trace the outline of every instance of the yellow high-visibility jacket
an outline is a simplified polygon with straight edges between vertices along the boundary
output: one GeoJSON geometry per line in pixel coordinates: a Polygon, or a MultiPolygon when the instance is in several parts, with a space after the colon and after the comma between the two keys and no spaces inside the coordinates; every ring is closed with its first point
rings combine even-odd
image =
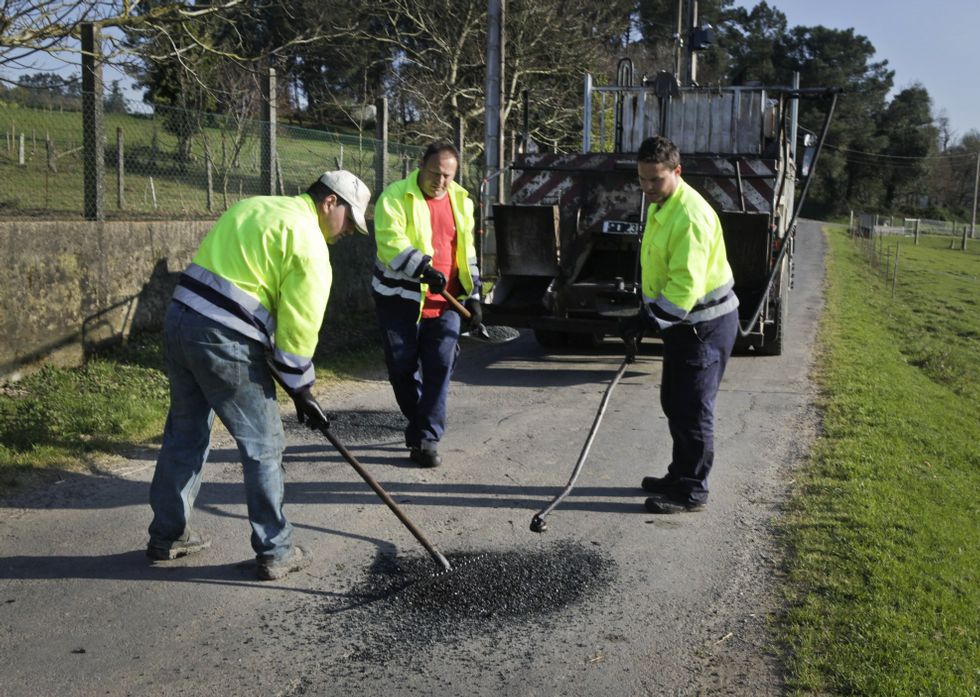
{"type": "Polygon", "coordinates": [[[678,188],[662,205],[650,204],[641,245],[642,288],[648,316],[663,330],[680,323],[695,324],[724,315],[738,307],[738,300],[733,291],[734,283],[731,269],[728,263],[722,229],[717,213],[697,191],[680,179],[678,188]]]}
{"type": "MultiPolygon", "coordinates": [[[[424,299],[424,292],[418,276],[423,265],[431,260],[433,253],[431,220],[427,203],[418,183],[419,170],[417,168],[404,179],[394,182],[383,191],[375,206],[375,235],[377,255],[372,284],[373,291],[382,297],[399,298],[417,303],[420,316],[424,299]]],[[[459,272],[459,279],[467,297],[479,297],[480,280],[474,241],[474,205],[466,190],[455,182],[451,182],[447,193],[449,197],[457,232],[456,262],[459,272]]]]}
{"type": "Polygon", "coordinates": [[[207,234],[191,263],[180,277],[174,299],[247,337],[260,341],[270,349],[273,368],[291,393],[311,385],[315,379],[312,361],[332,282],[332,272],[326,239],[320,229],[314,203],[308,194],[295,196],[259,196],[238,201],[222,215],[207,234]]]}

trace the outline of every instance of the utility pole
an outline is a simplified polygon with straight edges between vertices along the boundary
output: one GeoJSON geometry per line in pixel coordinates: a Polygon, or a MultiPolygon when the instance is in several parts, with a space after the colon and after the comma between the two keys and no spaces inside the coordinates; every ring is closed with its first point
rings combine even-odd
{"type": "Polygon", "coordinates": [[[487,177],[495,172],[502,172],[488,181],[488,200],[501,202],[503,158],[502,107],[501,101],[503,80],[505,0],[488,0],[488,31],[485,124],[485,169],[487,177]]]}

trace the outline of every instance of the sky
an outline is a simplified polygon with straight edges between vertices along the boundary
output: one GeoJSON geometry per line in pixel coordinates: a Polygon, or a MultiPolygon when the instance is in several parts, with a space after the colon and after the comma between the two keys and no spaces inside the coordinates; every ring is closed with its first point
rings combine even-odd
{"type": "MultiPolygon", "coordinates": [[[[887,60],[889,68],[894,71],[894,88],[889,97],[917,82],[926,88],[932,100],[933,117],[945,109],[955,140],[972,130],[980,131],[980,53],[977,49],[980,26],[980,3],[975,0],[767,0],[768,4],[784,12],[789,26],[823,26],[835,29],[853,28],[856,34],[867,37],[876,50],[874,61],[887,60]]],[[[750,9],[757,5],[756,1],[736,0],[735,5],[750,9]]]]}

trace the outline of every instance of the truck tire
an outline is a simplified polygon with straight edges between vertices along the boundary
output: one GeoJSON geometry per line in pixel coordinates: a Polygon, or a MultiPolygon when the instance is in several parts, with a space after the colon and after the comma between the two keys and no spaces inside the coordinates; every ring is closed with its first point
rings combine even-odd
{"type": "Polygon", "coordinates": [[[773,323],[765,327],[762,346],[758,349],[760,354],[774,356],[782,355],[784,340],[786,319],[788,312],[789,280],[788,272],[785,268],[779,282],[779,296],[772,304],[774,319],[773,323]]]}
{"type": "Polygon", "coordinates": [[[561,331],[551,330],[533,329],[534,336],[539,345],[548,348],[557,348],[566,346],[568,339],[567,333],[561,331]]]}

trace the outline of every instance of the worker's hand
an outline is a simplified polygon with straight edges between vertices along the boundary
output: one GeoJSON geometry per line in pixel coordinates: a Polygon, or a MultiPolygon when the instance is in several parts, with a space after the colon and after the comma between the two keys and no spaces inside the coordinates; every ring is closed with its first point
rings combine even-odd
{"type": "Polygon", "coordinates": [[[635,362],[638,350],[638,340],[634,338],[624,339],[625,345],[625,359],[626,363],[631,364],[635,362]]]}
{"type": "Polygon", "coordinates": [[[618,323],[618,334],[628,345],[630,341],[637,343],[643,338],[650,326],[645,309],[641,309],[636,314],[621,318],[618,323]]]}
{"type": "Polygon", "coordinates": [[[329,429],[330,425],[322,409],[308,387],[304,387],[292,396],[299,423],[305,424],[311,429],[316,430],[329,429]]]}
{"type": "Polygon", "coordinates": [[[436,294],[440,293],[446,288],[447,280],[443,273],[435,269],[427,262],[422,268],[420,274],[420,280],[428,285],[431,292],[436,294]]]}
{"type": "Polygon", "coordinates": [[[464,306],[470,313],[471,317],[467,320],[466,331],[471,331],[482,325],[483,318],[482,313],[482,306],[478,298],[471,297],[464,302],[464,306]]]}

